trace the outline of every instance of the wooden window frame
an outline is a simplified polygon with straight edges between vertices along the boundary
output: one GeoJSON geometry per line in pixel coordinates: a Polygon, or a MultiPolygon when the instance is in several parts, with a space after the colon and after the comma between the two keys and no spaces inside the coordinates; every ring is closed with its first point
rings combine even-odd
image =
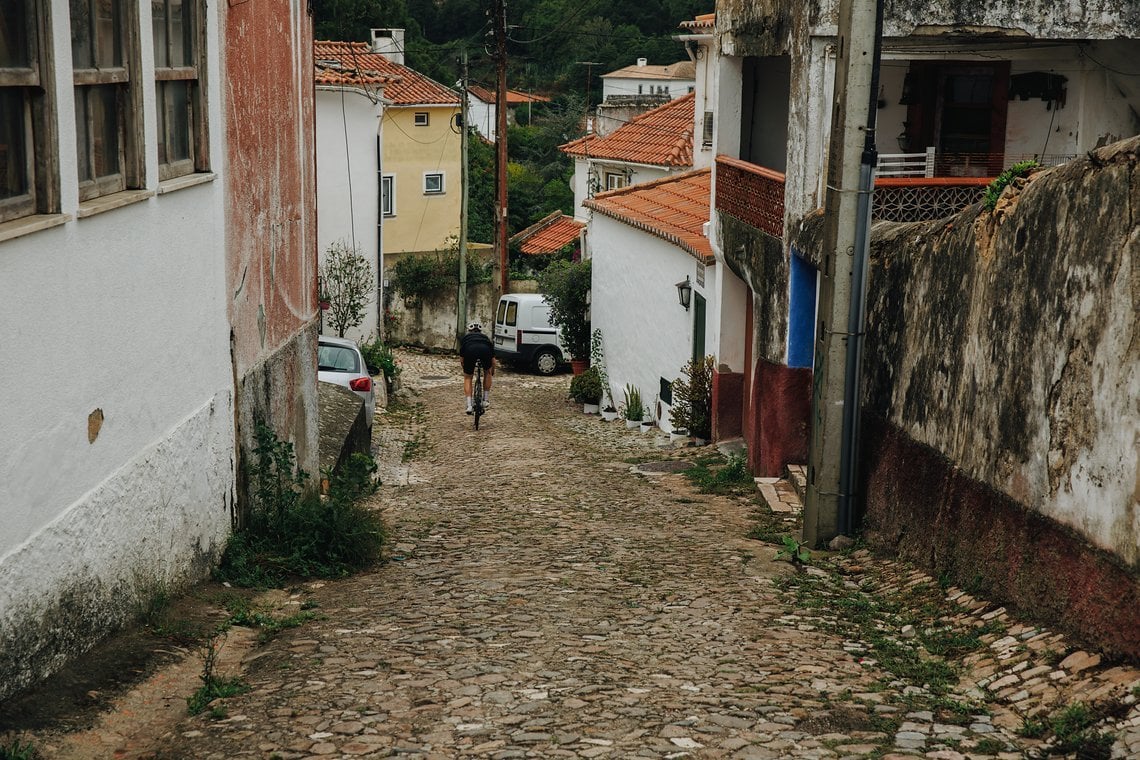
{"type": "MultiPolygon", "coordinates": [[[[183,0],[183,23],[192,25],[187,39],[192,46],[189,65],[161,65],[155,39],[156,134],[158,144],[170,144],[170,125],[165,125],[168,135],[157,134],[165,126],[161,110],[164,104],[163,87],[164,83],[181,81],[189,83],[189,122],[187,126],[189,157],[173,161],[159,162],[159,180],[163,181],[195,173],[210,171],[207,115],[206,110],[207,103],[205,15],[205,3],[201,0],[183,0]]],[[[165,60],[169,62],[173,59],[172,19],[167,11],[165,34],[167,49],[165,60]]],[[[165,6],[169,6],[170,0],[157,0],[165,6]]]]}
{"type": "Polygon", "coordinates": [[[38,214],[59,213],[59,159],[57,121],[55,117],[54,84],[54,70],[50,62],[51,40],[50,3],[46,0],[27,0],[26,36],[28,47],[28,66],[0,68],[0,89],[16,91],[21,101],[24,125],[23,156],[27,189],[23,194],[0,200],[0,223],[38,214]]]}
{"type": "MultiPolygon", "coordinates": [[[[129,0],[117,0],[120,13],[118,21],[121,64],[116,66],[100,67],[97,62],[99,57],[98,38],[92,21],[91,34],[92,55],[96,62],[89,68],[72,68],[77,117],[80,99],[96,93],[99,88],[114,88],[118,135],[119,171],[115,174],[78,178],[80,203],[126,190],[145,188],[145,166],[143,154],[142,92],[138,84],[140,77],[138,68],[140,56],[138,12],[138,4],[129,0]]],[[[85,130],[81,131],[77,122],[77,153],[95,154],[95,127],[89,116],[85,130]],[[86,149],[79,146],[81,140],[86,142],[86,149]]],[[[90,19],[96,19],[95,5],[98,0],[72,0],[72,5],[86,3],[90,19]]]]}
{"type": "Polygon", "coordinates": [[[612,190],[621,189],[627,186],[627,180],[625,175],[620,172],[605,171],[604,176],[605,188],[607,191],[612,190]]]}
{"type": "Polygon", "coordinates": [[[414,112],[413,119],[414,126],[419,127],[426,127],[430,125],[430,116],[429,112],[414,112]]]}

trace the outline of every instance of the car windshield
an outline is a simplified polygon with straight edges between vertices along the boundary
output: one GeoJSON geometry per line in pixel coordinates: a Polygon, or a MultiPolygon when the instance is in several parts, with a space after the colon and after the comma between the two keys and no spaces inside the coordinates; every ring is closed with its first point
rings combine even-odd
{"type": "Polygon", "coordinates": [[[350,348],[339,346],[320,344],[318,354],[318,370],[323,371],[354,372],[359,372],[359,363],[357,353],[350,348]]]}

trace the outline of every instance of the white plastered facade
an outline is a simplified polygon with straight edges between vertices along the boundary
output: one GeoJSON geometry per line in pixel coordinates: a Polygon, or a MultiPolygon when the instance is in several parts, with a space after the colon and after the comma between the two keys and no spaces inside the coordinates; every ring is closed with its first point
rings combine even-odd
{"type": "MultiPolygon", "coordinates": [[[[43,636],[67,636],[59,629],[35,632],[66,613],[65,624],[84,626],[70,648],[81,652],[99,633],[123,622],[149,594],[198,579],[218,555],[230,528],[234,481],[234,408],[226,303],[223,183],[220,176],[198,175],[190,181],[159,183],[150,3],[140,3],[142,116],[146,156],[145,192],[134,191],[129,204],[95,213],[79,204],[68,2],[52,1],[50,47],[58,141],[61,214],[48,219],[56,226],[22,235],[5,235],[0,245],[0,322],[9,326],[8,339],[0,344],[0,421],[0,615],[0,639],[13,657],[12,641],[22,641],[32,653],[43,636]]],[[[224,173],[222,94],[225,84],[219,58],[217,5],[207,10],[207,113],[214,172],[224,173]]],[[[38,662],[14,673],[6,667],[0,697],[59,664],[38,662]]]]}

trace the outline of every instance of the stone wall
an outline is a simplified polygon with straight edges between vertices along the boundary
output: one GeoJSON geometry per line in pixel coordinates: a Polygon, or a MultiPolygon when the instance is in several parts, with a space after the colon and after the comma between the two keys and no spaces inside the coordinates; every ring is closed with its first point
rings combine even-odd
{"type": "MultiPolygon", "coordinates": [[[[388,321],[385,338],[388,343],[399,345],[413,345],[431,349],[452,351],[456,349],[457,308],[456,293],[449,291],[432,298],[413,303],[406,303],[398,294],[390,296],[387,310],[391,317],[388,321]]],[[[467,298],[467,321],[479,321],[488,326],[492,324],[497,303],[496,291],[493,282],[485,282],[469,286],[467,298]]],[[[537,283],[530,280],[512,280],[509,284],[511,293],[537,293],[537,283]]]]}
{"type": "MultiPolygon", "coordinates": [[[[1140,303],[1140,178],[1139,137],[1098,150],[1006,191],[993,213],[976,206],[936,223],[876,225],[873,235],[863,393],[865,422],[861,465],[867,537],[987,595],[1047,615],[1075,632],[1118,651],[1140,656],[1140,597],[1136,581],[1140,565],[1140,303]]],[[[794,244],[818,260],[821,225],[816,216],[794,244]]]]}

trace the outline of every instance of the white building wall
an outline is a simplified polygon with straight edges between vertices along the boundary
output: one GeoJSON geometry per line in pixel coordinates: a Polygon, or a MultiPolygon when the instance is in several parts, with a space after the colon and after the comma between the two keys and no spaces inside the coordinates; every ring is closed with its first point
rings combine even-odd
{"type": "Polygon", "coordinates": [[[497,122],[496,117],[496,106],[493,102],[489,104],[474,96],[469,94],[468,103],[468,116],[469,124],[475,127],[480,134],[486,139],[492,141],[496,139],[497,122]]]}
{"type": "MultiPolygon", "coordinates": [[[[380,334],[378,306],[382,301],[379,286],[380,256],[380,176],[378,172],[377,141],[382,106],[374,103],[360,91],[318,88],[316,95],[317,244],[320,261],[324,263],[324,255],[331,245],[339,241],[351,246],[355,243],[357,251],[368,259],[376,287],[361,324],[348,330],[345,336],[360,341],[380,334]]],[[[336,334],[331,326],[324,325],[323,334],[336,334]]]]}
{"type": "Polygon", "coordinates": [[[670,99],[676,99],[692,92],[696,85],[695,80],[665,80],[658,78],[614,77],[608,77],[603,80],[603,100],[607,99],[612,96],[628,96],[662,94],[667,94],[670,99]]]}
{"type": "Polygon", "coordinates": [[[706,350],[714,345],[708,327],[717,311],[713,289],[714,267],[707,269],[705,288],[697,285],[697,261],[686,251],[661,239],[606,216],[595,214],[591,223],[590,237],[593,251],[591,305],[592,327],[602,330],[605,364],[615,405],[622,403],[624,385],[631,384],[640,389],[642,397],[664,431],[672,430],[667,406],[657,404],[661,377],[671,381],[680,377],[682,366],[691,359],[694,314],[680,307],[675,284],[689,276],[695,291],[707,299],[706,350]]]}
{"type": "Polygon", "coordinates": [[[662,179],[682,171],[689,171],[688,167],[674,169],[670,167],[660,167],[648,165],[589,159],[576,157],[572,184],[575,200],[575,218],[587,222],[592,215],[591,211],[583,207],[583,202],[591,198],[590,191],[591,179],[598,183],[594,194],[605,192],[605,177],[607,172],[617,173],[629,176],[628,186],[635,185],[662,179]]]}
{"type": "MultiPolygon", "coordinates": [[[[234,481],[233,387],[226,308],[223,186],[219,178],[176,190],[158,183],[151,35],[142,34],[142,85],[149,198],[79,219],[76,138],[67,1],[55,0],[52,15],[63,225],[0,242],[0,323],[8,326],[8,339],[0,343],[0,421],[0,672],[0,698],[58,665],[58,661],[14,663],[8,658],[64,649],[80,652],[98,635],[133,614],[135,599],[202,576],[220,551],[230,528],[234,481]],[[89,441],[89,418],[99,409],[104,420],[97,436],[89,441]]],[[[225,78],[219,66],[216,5],[208,10],[210,152],[218,172],[223,171],[221,95],[225,78]]],[[[149,2],[139,5],[141,29],[151,29],[149,2]]]]}

